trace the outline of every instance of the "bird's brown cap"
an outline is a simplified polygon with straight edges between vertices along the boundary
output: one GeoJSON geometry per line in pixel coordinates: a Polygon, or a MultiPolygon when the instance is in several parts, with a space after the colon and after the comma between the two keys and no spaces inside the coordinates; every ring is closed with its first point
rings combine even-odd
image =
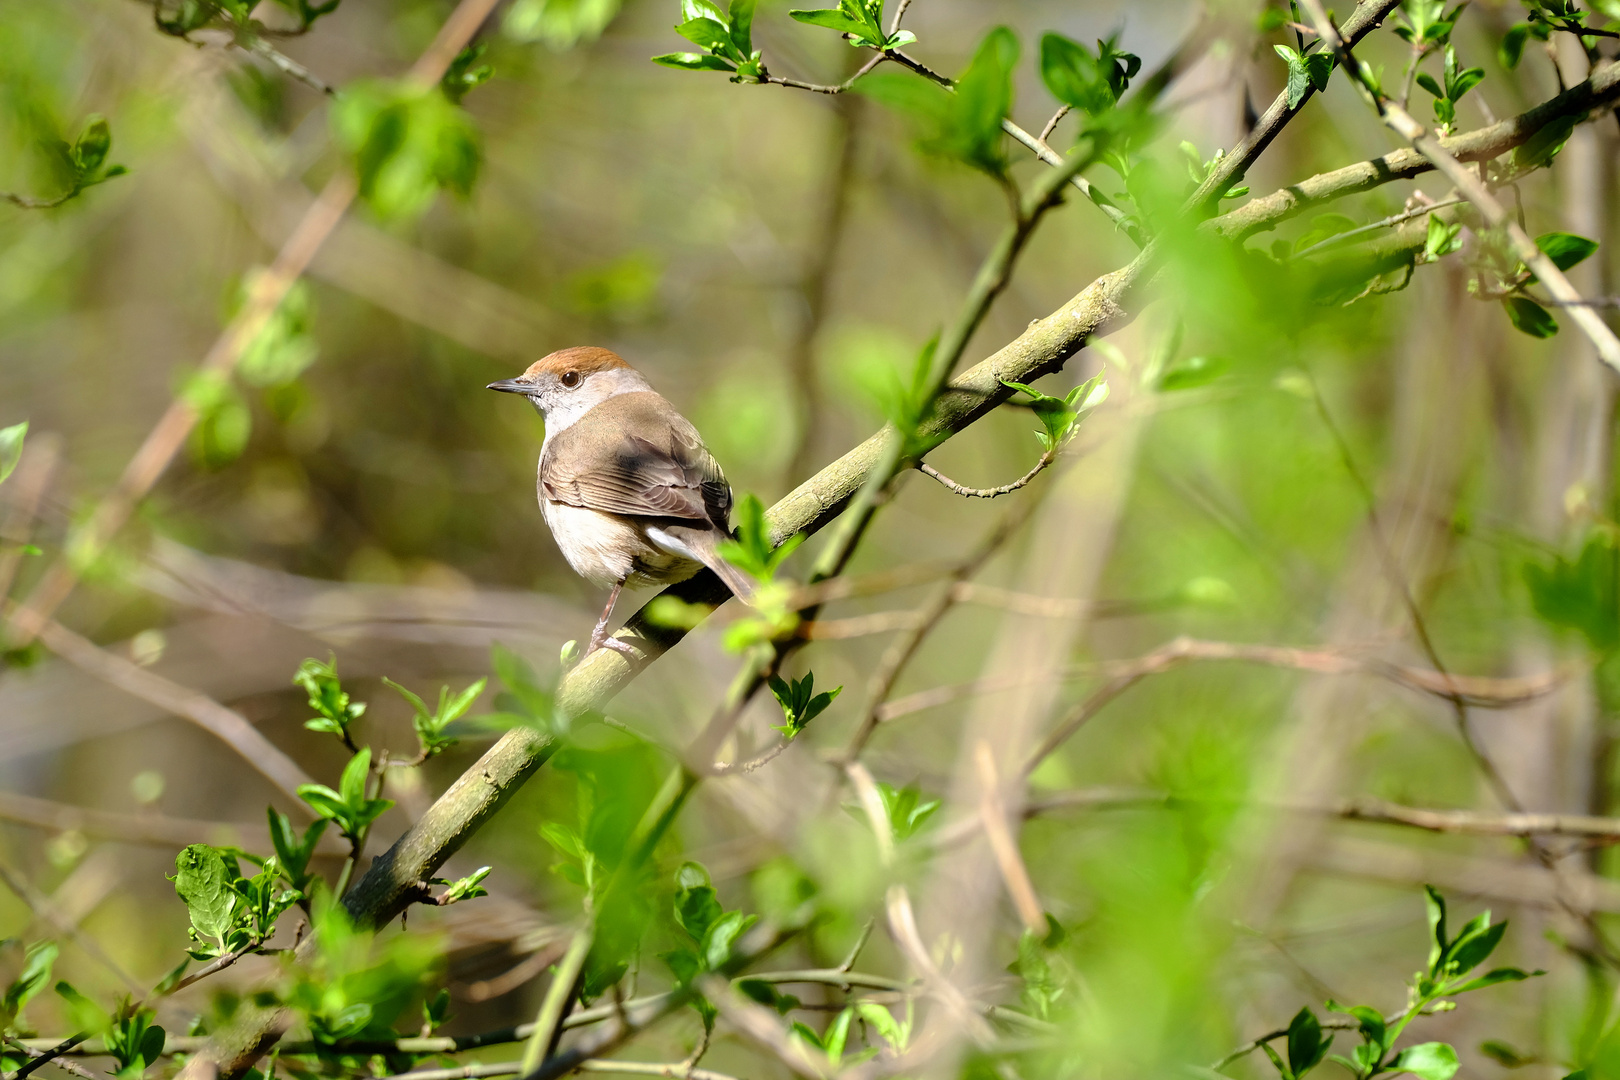
{"type": "Polygon", "coordinates": [[[588,376],[599,371],[627,368],[631,365],[609,349],[593,346],[577,346],[556,351],[537,361],[525,371],[525,376],[537,376],[547,373],[560,375],[568,371],[576,371],[582,376],[588,376]]]}

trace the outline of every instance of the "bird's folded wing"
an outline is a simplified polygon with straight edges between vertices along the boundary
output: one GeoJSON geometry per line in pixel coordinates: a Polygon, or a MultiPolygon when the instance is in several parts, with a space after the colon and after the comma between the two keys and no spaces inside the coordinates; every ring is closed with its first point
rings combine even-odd
{"type": "Polygon", "coordinates": [[[634,393],[610,398],[549,441],[541,465],[541,485],[544,496],[552,501],[617,514],[715,522],[724,530],[729,514],[730,492],[722,472],[693,427],[658,394],[634,393]]]}

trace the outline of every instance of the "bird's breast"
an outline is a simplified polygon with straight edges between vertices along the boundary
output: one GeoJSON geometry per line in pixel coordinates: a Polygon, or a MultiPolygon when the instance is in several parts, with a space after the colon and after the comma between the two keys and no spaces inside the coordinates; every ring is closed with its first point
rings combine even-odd
{"type": "Polygon", "coordinates": [[[601,588],[624,581],[633,586],[656,583],[673,583],[691,577],[701,566],[660,548],[649,540],[642,526],[625,517],[549,500],[542,495],[541,505],[545,519],[563,556],[575,572],[601,588]]]}

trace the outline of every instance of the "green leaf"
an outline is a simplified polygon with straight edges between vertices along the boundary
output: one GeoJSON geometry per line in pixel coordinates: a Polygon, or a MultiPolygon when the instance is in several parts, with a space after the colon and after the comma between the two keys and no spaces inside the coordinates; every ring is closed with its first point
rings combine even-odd
{"type": "Polygon", "coordinates": [[[389,220],[414,217],[427,209],[439,191],[446,190],[462,196],[469,194],[479,169],[481,156],[479,134],[466,113],[441,94],[406,81],[363,80],[349,86],[331,105],[331,122],[336,143],[348,154],[357,176],[360,194],[379,217],[389,220]]]}
{"type": "Polygon", "coordinates": [[[1549,165],[1566,143],[1575,128],[1578,118],[1573,116],[1560,116],[1551,120],[1514,151],[1513,164],[1516,170],[1531,170],[1549,165]]]}
{"type": "Polygon", "coordinates": [[[59,947],[52,941],[42,941],[29,948],[26,953],[23,966],[17,977],[6,989],[3,997],[0,1001],[0,1031],[10,1026],[30,1000],[49,983],[55,961],[59,954],[59,947]]]}
{"type": "Polygon", "coordinates": [[[1448,988],[1445,993],[1449,996],[1474,991],[1507,982],[1520,982],[1545,973],[1542,971],[1526,972],[1519,968],[1509,967],[1494,969],[1461,985],[1448,988]]]}
{"type": "Polygon", "coordinates": [[[1284,59],[1287,68],[1286,103],[1290,110],[1297,109],[1311,86],[1311,78],[1307,71],[1301,54],[1289,46],[1278,44],[1273,47],[1277,54],[1284,59]]]}
{"type": "Polygon", "coordinates": [[[341,775],[339,790],[341,797],[346,804],[352,807],[357,807],[363,804],[366,798],[365,790],[369,779],[371,756],[370,747],[364,747],[350,758],[341,775]]]}
{"type": "Polygon", "coordinates": [[[1324,92],[1329,83],[1335,61],[1331,53],[1322,51],[1304,55],[1303,61],[1307,77],[1312,88],[1317,92],[1324,92]]]}
{"type": "Polygon", "coordinates": [[[72,147],[71,156],[74,166],[82,176],[90,176],[103,165],[110,149],[111,141],[110,128],[105,118],[98,114],[91,114],[87,119],[86,125],[72,147]]]}
{"type": "Polygon", "coordinates": [[[710,924],[703,935],[701,950],[703,961],[709,969],[717,970],[723,967],[730,958],[734,942],[757,921],[757,916],[744,914],[739,911],[731,911],[721,915],[710,924]]]}
{"type": "Polygon", "coordinates": [[[187,907],[192,925],[204,938],[222,942],[233,925],[237,898],[229,884],[237,875],[229,869],[219,850],[203,843],[186,846],[176,857],[175,890],[187,907]]]}
{"type": "Polygon", "coordinates": [[[1229,364],[1225,358],[1203,355],[1192,355],[1171,365],[1162,373],[1157,382],[1157,389],[1163,392],[1195,388],[1211,382],[1227,372],[1229,364]]]}
{"type": "Polygon", "coordinates": [[[1544,339],[1555,335],[1558,331],[1558,325],[1553,316],[1538,304],[1524,297],[1512,296],[1504,299],[1503,303],[1512,324],[1516,329],[1532,337],[1544,339]]]}
{"type": "Polygon", "coordinates": [[[487,42],[480,42],[463,48],[449,66],[440,82],[441,92],[453,103],[459,105],[467,93],[486,82],[493,76],[494,70],[490,64],[479,64],[488,47],[487,42]]]}
{"type": "Polygon", "coordinates": [[[1438,975],[1441,958],[1445,955],[1448,945],[1446,923],[1446,903],[1441,893],[1432,886],[1424,885],[1426,918],[1429,928],[1430,945],[1427,964],[1427,968],[1431,975],[1438,975]]]}
{"type": "Polygon", "coordinates": [[[1423,1080],[1449,1080],[1460,1068],[1455,1050],[1448,1043],[1430,1042],[1404,1048],[1395,1059],[1390,1071],[1411,1073],[1423,1080]]]}
{"type": "Polygon", "coordinates": [[[321,816],[336,821],[344,832],[348,833],[348,805],[339,793],[322,784],[303,784],[297,790],[297,794],[321,816]]]}
{"type": "Polygon", "coordinates": [[[749,58],[754,54],[751,31],[757,0],[731,0],[728,11],[730,22],[730,33],[731,43],[740,57],[749,58]]]}
{"type": "Polygon", "coordinates": [[[1574,561],[1560,557],[1545,565],[1532,563],[1525,565],[1524,575],[1535,614],[1554,626],[1577,631],[1583,635],[1594,652],[1607,653],[1620,645],[1620,550],[1612,534],[1604,530],[1592,530],[1574,561]]]}
{"type": "MultiPolygon", "coordinates": [[[[1357,1021],[1359,1031],[1369,1044],[1376,1048],[1379,1056],[1388,1048],[1385,1041],[1388,1035],[1387,1030],[1382,1014],[1369,1006],[1343,1006],[1330,999],[1326,1004],[1329,1011],[1351,1016],[1357,1021]]],[[[1365,1048],[1357,1047],[1358,1051],[1365,1048]]]]}
{"type": "Polygon", "coordinates": [[[0,429],[0,483],[4,482],[15,469],[20,460],[27,431],[29,425],[27,421],[0,429]]]}
{"type": "Polygon", "coordinates": [[[1532,29],[1528,23],[1517,23],[1506,31],[1498,48],[1498,57],[1503,67],[1513,71],[1521,60],[1524,48],[1532,29]]]}
{"type": "Polygon", "coordinates": [[[695,44],[718,52],[731,49],[731,39],[729,29],[726,25],[707,18],[694,18],[674,27],[680,35],[695,44]]]}
{"type": "Polygon", "coordinates": [[[67,1006],[72,1026],[78,1030],[93,1035],[99,1034],[107,1030],[113,1022],[113,1017],[103,1008],[80,992],[71,984],[65,981],[58,981],[54,988],[57,995],[61,997],[67,1006]]]}
{"type": "Polygon", "coordinates": [[[1461,232],[1463,226],[1459,223],[1447,225],[1437,214],[1430,214],[1427,219],[1424,255],[1427,261],[1434,261],[1462,248],[1461,232]]]}
{"type": "Polygon", "coordinates": [[[1446,94],[1437,81],[1427,73],[1419,73],[1416,77],[1416,83],[1437,98],[1444,98],[1446,94]]]}
{"type": "Polygon", "coordinates": [[[862,22],[853,19],[837,9],[795,9],[788,12],[789,16],[795,20],[810,25],[818,26],[853,35],[860,35],[865,28],[862,22]]]}
{"type": "Polygon", "coordinates": [[[1308,1007],[1302,1007],[1289,1024],[1287,1031],[1288,1067],[1295,1078],[1300,1077],[1321,1062],[1331,1044],[1331,1037],[1324,1040],[1320,1023],[1308,1007]]]}
{"type": "Polygon", "coordinates": [[[1564,232],[1550,232],[1537,237],[1535,245],[1562,271],[1566,271],[1583,261],[1596,252],[1599,246],[1598,242],[1578,235],[1564,232]]]}
{"type": "Polygon", "coordinates": [[[1507,927],[1507,921],[1488,926],[1489,912],[1480,917],[1488,924],[1474,929],[1466,929],[1454,943],[1446,959],[1448,968],[1454,968],[1454,975],[1464,975],[1487,959],[1500,943],[1507,927]]]}

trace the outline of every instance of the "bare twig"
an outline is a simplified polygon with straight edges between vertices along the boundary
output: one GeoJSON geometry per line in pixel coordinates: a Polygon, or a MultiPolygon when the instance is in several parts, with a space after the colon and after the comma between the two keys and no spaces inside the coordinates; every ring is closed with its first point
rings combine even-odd
{"type": "Polygon", "coordinates": [[[948,584],[921,605],[915,613],[915,623],[903,637],[892,642],[869,681],[866,712],[843,752],[842,761],[855,761],[879,722],[878,711],[893,689],[898,679],[925,639],[955,602],[954,587],[978,571],[1027,520],[1037,504],[1034,499],[1016,504],[968,557],[961,561],[951,573],[948,584]]]}
{"type": "Polygon", "coordinates": [[[1427,203],[1362,226],[1332,235],[1294,254],[1290,258],[1302,258],[1328,248],[1338,246],[1359,236],[1401,224],[1412,219],[1425,216],[1438,210],[1468,201],[1461,197],[1451,197],[1437,202],[1427,203]]]}
{"type": "Polygon", "coordinates": [[[988,742],[980,741],[975,748],[975,759],[982,791],[979,815],[1004,882],[1027,931],[1038,936],[1047,931],[1043,908],[1036,896],[1032,883],[1007,820],[1006,808],[1002,799],[993,751],[988,742]]]}
{"type": "Polygon", "coordinates": [[[994,488],[976,488],[962,485],[952,480],[924,461],[918,465],[919,470],[937,481],[951,491],[964,497],[985,498],[995,498],[1023,488],[1056,460],[1057,453],[1054,449],[1043,454],[1032,469],[1016,481],[994,488]]]}
{"type": "MultiPolygon", "coordinates": [[[[10,792],[0,792],[0,821],[56,832],[78,832],[87,836],[129,843],[170,848],[196,843],[244,843],[244,838],[267,839],[264,823],[231,823],[172,817],[148,813],[134,814],[93,809],[10,792]]],[[[318,853],[325,855],[335,854],[337,849],[324,839],[318,853]]]]}
{"type": "MultiPolygon", "coordinates": [[[[301,813],[313,814],[296,793],[299,785],[313,782],[300,766],[262,735],[245,717],[198,691],[190,689],[97,646],[54,621],[48,621],[40,628],[39,639],[54,653],[76,667],[124,691],[194,723],[221,740],[283,792],[301,813]]],[[[8,614],[16,610],[14,605],[5,606],[8,614]]]]}

